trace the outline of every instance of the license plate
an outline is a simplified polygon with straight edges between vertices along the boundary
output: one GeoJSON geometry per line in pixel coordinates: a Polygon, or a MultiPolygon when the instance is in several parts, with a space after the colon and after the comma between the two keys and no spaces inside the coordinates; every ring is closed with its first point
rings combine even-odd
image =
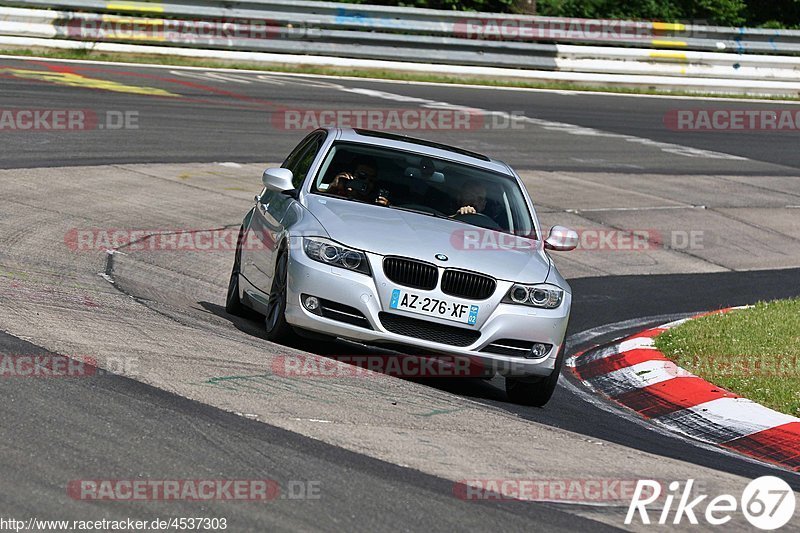
{"type": "Polygon", "coordinates": [[[436,317],[475,326],[480,306],[455,302],[449,300],[418,295],[408,291],[397,289],[393,289],[390,302],[390,308],[407,311],[419,314],[436,317]]]}

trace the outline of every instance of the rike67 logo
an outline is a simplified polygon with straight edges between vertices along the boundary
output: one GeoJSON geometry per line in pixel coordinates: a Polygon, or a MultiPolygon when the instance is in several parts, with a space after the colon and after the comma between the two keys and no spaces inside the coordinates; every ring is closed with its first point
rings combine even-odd
{"type": "Polygon", "coordinates": [[[709,495],[693,493],[694,479],[688,479],[681,489],[681,482],[675,481],[669,483],[667,492],[663,495],[661,483],[653,480],[639,480],[637,485],[625,519],[625,524],[630,525],[637,515],[642,524],[648,525],[654,523],[661,525],[684,523],[684,519],[693,525],[698,525],[703,518],[707,524],[715,526],[723,525],[731,521],[734,514],[740,511],[751,525],[757,529],[769,531],[778,529],[788,524],[794,515],[796,503],[795,495],[790,486],[780,478],[772,476],[763,476],[752,481],[746,486],[739,499],[729,494],[721,494],[708,501],[709,495]],[[648,505],[655,504],[652,509],[648,509],[648,505]]]}

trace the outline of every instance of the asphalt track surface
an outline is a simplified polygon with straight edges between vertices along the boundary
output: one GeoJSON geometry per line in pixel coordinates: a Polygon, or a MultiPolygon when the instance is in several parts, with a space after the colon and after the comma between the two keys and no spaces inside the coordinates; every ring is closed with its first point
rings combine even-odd
{"type": "Polygon", "coordinates": [[[489,120],[473,131],[424,131],[426,137],[486,152],[520,169],[613,171],[631,173],[724,173],[732,170],[741,175],[795,175],[800,165],[800,155],[795,148],[800,132],[733,131],[718,133],[675,131],[665,126],[665,116],[674,110],[697,109],[798,110],[795,104],[715,101],[701,104],[696,100],[660,98],[634,98],[586,93],[557,93],[378,83],[369,81],[277,76],[268,74],[228,73],[207,75],[202,71],[44,62],[2,60],[3,100],[6,107],[90,109],[101,115],[105,111],[135,111],[138,115],[139,129],[83,131],[72,137],[64,135],[18,134],[4,138],[3,168],[143,162],[178,162],[217,161],[258,162],[288,152],[302,134],[274,126],[275,116],[283,110],[361,109],[366,110],[408,109],[418,105],[414,100],[375,98],[351,90],[373,91],[504,112],[603,131],[605,136],[575,133],[573,128],[528,128],[518,132],[488,127],[489,120]],[[20,70],[38,70],[57,77],[58,72],[159,89],[174,95],[145,96],[112,91],[73,89],[14,72],[20,70]],[[747,162],[700,157],[682,157],[661,150],[634,149],[608,138],[607,134],[619,134],[748,158],[747,162]]]}
{"type": "MultiPolygon", "coordinates": [[[[358,454],[255,421],[248,420],[118,376],[103,375],[91,380],[3,380],[2,434],[3,446],[0,498],[4,512],[25,516],[92,518],[124,514],[149,517],[197,514],[197,504],[151,502],[144,509],[134,504],[73,502],[64,495],[64,481],[93,470],[121,478],[210,478],[263,477],[321,480],[327,497],[319,501],[277,501],[266,510],[256,505],[203,504],[200,515],[226,515],[237,531],[265,529],[443,530],[489,528],[523,530],[538,526],[559,530],[609,527],[576,515],[569,507],[524,503],[464,502],[454,498],[450,481],[358,454]]],[[[677,156],[660,148],[554,127],[509,135],[507,130],[434,133],[426,136],[491,153],[519,168],[602,170],[635,174],[639,172],[795,176],[800,165],[795,133],[731,133],[710,136],[671,132],[663,126],[663,114],[671,109],[699,107],[695,101],[401,85],[361,81],[271,77],[272,82],[246,83],[176,75],[165,69],[71,64],[71,71],[124,83],[130,79],[180,96],[153,96],[78,87],[25,77],[7,71],[63,69],[63,64],[0,61],[0,96],[4,108],[92,109],[96,112],[132,110],[138,112],[140,129],[62,133],[1,133],[0,168],[110,164],[135,162],[250,161],[280,160],[302,134],[274,128],[268,112],[283,108],[378,108],[407,105],[378,96],[365,103],[364,95],[347,89],[378,91],[495,110],[523,111],[526,116],[742,157],[746,159],[677,156]],[[329,88],[328,83],[344,86],[346,90],[329,88]]],[[[692,312],[800,295],[800,269],[769,271],[586,278],[571,280],[575,295],[570,326],[571,350],[582,348],[581,332],[631,319],[692,312]]],[[[602,409],[563,385],[545,410],[507,404],[498,380],[433,383],[429,386],[473,399],[534,422],[747,478],[778,472],[772,468],[648,430],[611,409],[602,409]]],[[[0,334],[0,353],[42,353],[42,348],[9,335],[0,334]]],[[[779,104],[729,103],[713,106],[717,108],[777,108],[779,104]]],[[[591,338],[594,344],[627,332],[619,329],[591,338]]],[[[800,475],[781,474],[798,491],[800,475]]],[[[257,338],[258,323],[244,324],[257,338]]]]}

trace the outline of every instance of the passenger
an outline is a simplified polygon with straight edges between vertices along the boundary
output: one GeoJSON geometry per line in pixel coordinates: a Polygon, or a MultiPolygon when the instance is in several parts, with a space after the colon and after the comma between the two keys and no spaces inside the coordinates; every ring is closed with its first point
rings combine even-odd
{"type": "Polygon", "coordinates": [[[337,174],[326,192],[335,195],[386,206],[390,204],[387,195],[387,191],[378,188],[377,179],[377,163],[373,157],[360,155],[354,158],[351,165],[353,172],[342,172],[337,174]]]}

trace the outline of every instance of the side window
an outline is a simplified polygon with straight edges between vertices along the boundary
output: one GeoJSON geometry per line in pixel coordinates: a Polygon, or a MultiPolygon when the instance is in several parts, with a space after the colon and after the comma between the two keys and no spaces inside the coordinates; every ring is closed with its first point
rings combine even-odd
{"type": "Polygon", "coordinates": [[[296,189],[301,187],[316,156],[320,149],[325,137],[324,133],[320,132],[311,135],[292,152],[283,163],[282,167],[291,170],[293,174],[293,185],[296,189]]]}

